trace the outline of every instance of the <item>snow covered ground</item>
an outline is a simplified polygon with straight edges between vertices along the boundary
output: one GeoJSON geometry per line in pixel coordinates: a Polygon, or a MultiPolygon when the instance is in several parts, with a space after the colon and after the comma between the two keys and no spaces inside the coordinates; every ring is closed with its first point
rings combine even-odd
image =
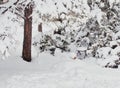
{"type": "Polygon", "coordinates": [[[102,68],[94,63],[92,59],[95,59],[93,58],[89,58],[85,60],[81,60],[75,59],[76,60],[70,59],[70,54],[67,53],[61,54],[54,56],[47,54],[43,53],[41,54],[40,54],[38,58],[33,60],[31,63],[24,62],[20,57],[11,57],[8,59],[1,61],[0,66],[0,88],[120,88],[120,69],[110,69],[102,68]]]}

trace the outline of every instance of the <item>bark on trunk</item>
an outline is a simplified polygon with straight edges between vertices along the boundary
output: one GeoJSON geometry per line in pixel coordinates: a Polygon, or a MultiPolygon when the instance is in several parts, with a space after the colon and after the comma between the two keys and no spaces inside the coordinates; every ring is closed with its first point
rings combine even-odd
{"type": "Polygon", "coordinates": [[[31,62],[31,47],[32,33],[32,16],[31,16],[33,9],[31,4],[30,3],[25,7],[24,14],[25,17],[24,22],[24,35],[23,48],[22,56],[23,60],[30,62],[31,62]]]}

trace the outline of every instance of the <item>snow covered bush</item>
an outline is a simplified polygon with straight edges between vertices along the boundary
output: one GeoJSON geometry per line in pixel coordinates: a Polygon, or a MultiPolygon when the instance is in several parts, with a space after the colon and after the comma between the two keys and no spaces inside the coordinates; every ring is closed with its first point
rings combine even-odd
{"type": "Polygon", "coordinates": [[[46,51],[50,51],[50,53],[54,55],[56,48],[60,49],[62,53],[63,52],[69,52],[70,50],[71,49],[67,46],[69,46],[72,41],[73,43],[73,38],[70,37],[73,37],[71,33],[72,32],[66,32],[64,28],[59,28],[59,29],[54,31],[53,34],[49,35],[48,33],[48,35],[44,34],[40,35],[43,36],[32,44],[38,47],[39,47],[40,51],[42,52],[46,51]]]}
{"type": "Polygon", "coordinates": [[[41,19],[39,20],[42,21],[43,24],[46,24],[50,26],[53,32],[51,33],[43,34],[44,37],[43,37],[38,40],[33,42],[33,45],[35,45],[39,47],[41,52],[46,51],[47,51],[51,50],[51,47],[53,48],[54,47],[53,51],[54,50],[57,48],[61,50],[62,52],[67,51],[67,52],[71,50],[72,47],[70,47],[68,46],[72,45],[70,44],[75,42],[75,38],[77,34],[77,30],[82,26],[80,25],[86,21],[83,19],[87,18],[85,10],[88,10],[81,4],[86,4],[85,2],[77,0],[73,1],[73,0],[64,1],[58,0],[57,2],[55,1],[40,1],[42,5],[40,6],[35,1],[36,7],[35,11],[38,13],[39,17],[35,17],[34,19],[36,20],[35,23],[39,23],[37,19],[41,19]],[[52,8],[48,13],[47,9],[43,11],[46,7],[50,7],[52,3],[53,10],[52,8]],[[41,7],[41,8],[38,9],[38,7],[41,7]],[[62,5],[62,10],[61,8],[62,5]]]}
{"type": "MultiPolygon", "coordinates": [[[[17,48],[15,47],[20,45],[18,44],[22,44],[21,39],[22,41],[22,35],[19,34],[21,33],[20,26],[16,27],[18,26],[13,26],[10,25],[14,23],[15,24],[14,22],[10,20],[12,20],[10,17],[8,21],[8,19],[4,19],[3,21],[0,21],[2,22],[0,23],[4,25],[1,25],[1,26],[0,33],[0,47],[1,45],[0,50],[0,56],[4,59],[9,58],[7,57],[11,55],[15,52],[17,52],[15,51],[19,49],[19,47],[17,48]],[[7,23],[7,25],[6,25],[3,23],[7,23]],[[17,33],[18,32],[20,33],[17,33]]],[[[16,23],[16,25],[18,25],[18,23],[16,23]]]]}

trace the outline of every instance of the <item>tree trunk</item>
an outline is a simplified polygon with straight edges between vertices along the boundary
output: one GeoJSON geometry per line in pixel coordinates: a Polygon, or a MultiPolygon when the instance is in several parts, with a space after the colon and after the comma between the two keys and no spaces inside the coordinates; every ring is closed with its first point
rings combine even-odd
{"type": "Polygon", "coordinates": [[[24,23],[24,35],[23,48],[22,56],[23,60],[30,62],[31,62],[31,47],[32,33],[32,16],[31,16],[33,9],[31,3],[30,3],[25,7],[24,14],[24,18],[25,16],[24,23]]]}
{"type": "Polygon", "coordinates": [[[41,22],[38,26],[38,32],[42,32],[42,24],[41,22]]]}

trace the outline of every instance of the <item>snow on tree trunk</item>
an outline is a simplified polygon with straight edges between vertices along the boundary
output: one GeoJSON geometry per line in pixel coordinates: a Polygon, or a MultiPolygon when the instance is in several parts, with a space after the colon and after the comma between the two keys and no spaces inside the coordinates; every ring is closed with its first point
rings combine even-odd
{"type": "Polygon", "coordinates": [[[31,45],[32,31],[32,16],[31,15],[33,10],[32,5],[30,2],[25,8],[24,13],[25,18],[24,21],[24,35],[23,48],[22,58],[26,61],[31,62],[31,45]]]}

